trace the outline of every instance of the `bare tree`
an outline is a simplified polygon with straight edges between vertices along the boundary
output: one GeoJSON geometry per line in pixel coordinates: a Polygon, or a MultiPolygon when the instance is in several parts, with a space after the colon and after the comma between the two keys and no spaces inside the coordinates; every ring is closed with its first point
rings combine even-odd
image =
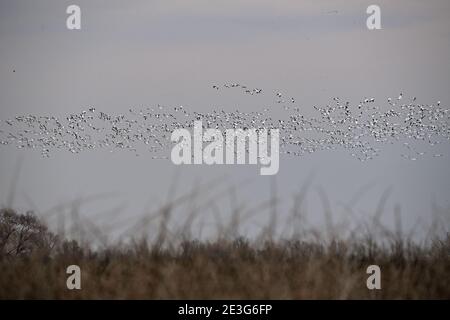
{"type": "Polygon", "coordinates": [[[26,214],[19,214],[10,209],[0,209],[0,256],[14,256],[27,255],[37,250],[50,253],[57,243],[58,240],[56,235],[49,231],[47,227],[31,212],[27,212],[26,214]]]}

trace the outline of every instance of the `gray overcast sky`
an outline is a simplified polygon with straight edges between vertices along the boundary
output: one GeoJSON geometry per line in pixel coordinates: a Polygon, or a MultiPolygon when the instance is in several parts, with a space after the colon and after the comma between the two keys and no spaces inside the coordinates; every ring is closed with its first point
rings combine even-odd
{"type": "MultiPolygon", "coordinates": [[[[449,104],[450,62],[450,1],[376,1],[381,8],[383,30],[369,31],[365,26],[367,6],[373,1],[48,1],[0,0],[0,120],[27,113],[63,116],[92,106],[110,113],[119,113],[131,107],[161,104],[186,106],[192,110],[210,110],[214,108],[252,110],[265,107],[265,101],[234,94],[216,94],[210,85],[234,81],[269,90],[281,90],[296,98],[307,114],[313,114],[312,105],[325,105],[336,95],[355,104],[367,95],[382,101],[403,92],[408,97],[417,96],[419,102],[449,104]],[[82,31],[66,30],[66,6],[78,4],[82,11],[82,31]]],[[[6,204],[14,169],[19,159],[23,159],[14,206],[43,210],[78,197],[113,191],[116,197],[84,208],[82,213],[87,215],[123,203],[127,204],[120,214],[122,218],[137,214],[163,200],[177,171],[179,175],[178,192],[190,190],[195,182],[225,176],[229,182],[238,185],[247,178],[253,181],[239,192],[239,199],[248,206],[268,198],[271,178],[258,176],[256,168],[249,166],[183,167],[177,168],[168,161],[155,160],[126,153],[111,154],[100,150],[74,156],[65,152],[55,154],[49,159],[42,159],[38,152],[16,150],[11,147],[0,147],[0,203],[6,204]]],[[[395,203],[402,206],[402,216],[406,226],[413,224],[419,216],[426,220],[430,216],[432,198],[443,208],[450,208],[449,145],[438,148],[446,156],[411,162],[403,160],[395,146],[390,147],[377,159],[360,164],[345,152],[321,152],[302,158],[282,158],[276,180],[278,193],[286,200],[298,191],[308,175],[314,173],[313,185],[321,185],[326,191],[338,216],[343,209],[338,205],[349,200],[362,187],[368,184],[374,186],[355,206],[360,216],[372,214],[384,189],[394,187],[386,210],[388,217],[395,203]]],[[[309,203],[312,220],[322,205],[313,192],[309,203]]]]}

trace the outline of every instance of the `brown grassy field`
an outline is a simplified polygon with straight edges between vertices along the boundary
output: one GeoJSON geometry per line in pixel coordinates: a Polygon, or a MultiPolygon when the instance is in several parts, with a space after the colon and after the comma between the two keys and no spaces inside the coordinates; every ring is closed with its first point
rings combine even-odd
{"type": "Polygon", "coordinates": [[[56,236],[32,214],[19,214],[12,210],[1,209],[0,214],[0,299],[217,299],[446,299],[450,299],[450,236],[432,241],[426,246],[396,239],[379,244],[369,237],[356,240],[304,241],[299,239],[250,241],[243,238],[224,238],[208,241],[184,240],[175,244],[160,238],[152,242],[142,240],[124,244],[108,245],[94,249],[56,236]],[[73,264],[79,265],[82,273],[82,290],[67,290],[66,285],[66,267],[73,264]],[[368,290],[366,286],[366,267],[372,264],[380,265],[382,290],[368,290]]]}

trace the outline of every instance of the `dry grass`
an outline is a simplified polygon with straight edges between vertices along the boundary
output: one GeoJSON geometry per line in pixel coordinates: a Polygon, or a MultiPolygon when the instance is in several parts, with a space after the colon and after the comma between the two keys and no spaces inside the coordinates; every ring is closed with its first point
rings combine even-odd
{"type": "Polygon", "coordinates": [[[450,236],[432,241],[427,245],[420,245],[394,238],[381,244],[369,237],[350,240],[310,241],[269,239],[252,241],[241,238],[222,238],[211,241],[184,240],[175,244],[160,236],[151,242],[143,240],[125,244],[108,245],[96,249],[57,237],[32,215],[21,215],[11,210],[0,210],[0,298],[5,299],[180,299],[391,299],[450,299],[450,236]],[[366,286],[366,267],[372,264],[380,265],[382,272],[382,290],[368,290],[366,286]],[[66,287],[66,267],[73,264],[80,265],[82,272],[82,289],[70,291],[66,287]]]}

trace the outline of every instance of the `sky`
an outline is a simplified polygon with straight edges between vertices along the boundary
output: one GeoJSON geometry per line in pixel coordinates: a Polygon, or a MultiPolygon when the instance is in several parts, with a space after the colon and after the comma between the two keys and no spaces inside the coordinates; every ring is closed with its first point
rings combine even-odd
{"type": "MultiPolygon", "coordinates": [[[[368,95],[382,102],[403,92],[406,98],[415,96],[420,103],[431,104],[439,100],[444,107],[450,103],[450,80],[450,2],[443,0],[420,1],[416,0],[380,1],[382,30],[368,30],[366,9],[373,1],[80,1],[48,1],[0,0],[0,120],[26,114],[65,116],[92,107],[117,115],[132,107],[162,104],[170,106],[182,105],[197,112],[217,109],[250,111],[268,107],[276,114],[276,105],[267,106],[267,100],[211,89],[212,85],[237,82],[268,91],[281,91],[295,98],[306,115],[314,115],[313,106],[325,106],[335,96],[355,104],[368,95]],[[71,3],[81,7],[81,30],[68,30],[66,9],[71,3]]],[[[123,225],[152,210],[177,194],[188,192],[200,184],[215,181],[217,186],[235,186],[239,205],[249,209],[270,198],[274,191],[282,201],[277,209],[281,220],[293,197],[310,180],[307,208],[309,220],[323,226],[323,204],[318,191],[323,189],[330,201],[335,221],[346,218],[345,204],[353,203],[356,217],[369,217],[374,214],[384,191],[389,193],[384,220],[392,227],[394,223],[393,212],[400,207],[404,229],[427,224],[436,212],[449,222],[450,196],[449,144],[436,147],[445,156],[438,158],[426,157],[415,162],[400,158],[399,146],[386,146],[378,158],[365,162],[356,161],[345,151],[325,151],[302,157],[281,157],[279,174],[273,177],[259,176],[257,168],[250,166],[176,166],[167,160],[152,160],[150,156],[137,157],[128,152],[108,153],[102,149],[75,155],[64,152],[55,153],[48,160],[32,150],[18,150],[9,146],[0,146],[0,204],[44,213],[56,206],[79,200],[81,214],[90,218],[106,211],[106,220],[115,219],[123,225]],[[105,195],[92,201],[86,200],[97,195],[105,195]]],[[[229,214],[230,194],[215,195],[212,187],[200,191],[202,198],[215,197],[223,218],[229,214]]],[[[264,224],[267,209],[262,211],[242,232],[248,232],[264,224]]],[[[206,223],[213,224],[210,210],[205,210],[206,223]]],[[[184,219],[182,209],[177,218],[184,219]]]]}

